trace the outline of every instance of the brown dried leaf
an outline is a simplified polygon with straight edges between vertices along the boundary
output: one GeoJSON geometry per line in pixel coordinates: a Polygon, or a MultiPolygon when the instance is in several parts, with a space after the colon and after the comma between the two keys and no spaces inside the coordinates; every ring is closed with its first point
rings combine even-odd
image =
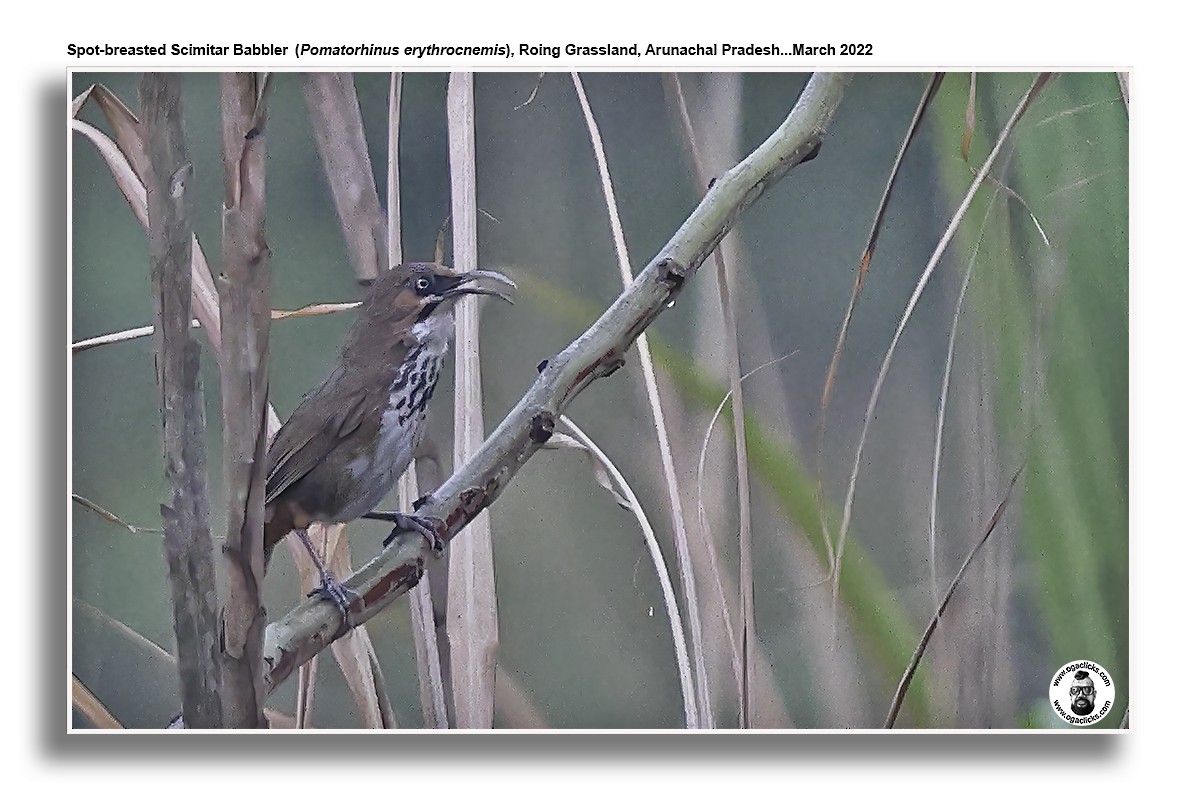
{"type": "Polygon", "coordinates": [[[70,119],[76,118],[92,92],[95,88],[97,84],[93,84],[72,100],[70,119]]]}
{"type": "Polygon", "coordinates": [[[146,191],[129,160],[114,141],[90,124],[77,120],[71,120],[71,128],[92,142],[107,165],[117,185],[142,227],[147,228],[149,223],[147,208],[146,191]]]}
{"type": "Polygon", "coordinates": [[[139,120],[120,98],[102,84],[96,84],[88,90],[88,99],[92,100],[103,114],[114,136],[119,149],[133,167],[140,180],[146,175],[147,162],[141,137],[141,130],[139,120]]]}
{"type": "Polygon", "coordinates": [[[325,315],[353,309],[360,306],[362,302],[347,302],[345,303],[321,303],[311,304],[298,309],[289,311],[281,310],[271,310],[271,320],[280,320],[292,318],[325,315]]]}
{"type": "Polygon", "coordinates": [[[122,725],[76,676],[72,675],[71,693],[73,706],[98,729],[124,729],[122,725]]]}
{"type": "Polygon", "coordinates": [[[389,268],[387,250],[387,229],[383,210],[380,205],[370,161],[361,111],[353,77],[350,73],[316,72],[305,75],[304,93],[315,138],[357,279],[367,284],[389,268]]]}
{"type": "MultiPolygon", "coordinates": [[[[85,122],[73,119],[70,124],[73,129],[92,142],[107,165],[118,187],[142,227],[149,228],[146,191],[130,159],[119,145],[98,129],[85,122]]],[[[193,236],[192,255],[193,311],[204,325],[206,334],[216,351],[220,351],[219,316],[219,302],[211,272],[197,239],[193,236]]],[[[114,110],[114,116],[123,131],[118,133],[118,138],[138,133],[135,118],[130,128],[119,111],[114,110]]],[[[131,151],[141,155],[142,150],[139,137],[135,142],[126,142],[124,146],[131,151]]],[[[93,97],[102,96],[98,87],[90,91],[93,97]]],[[[115,105],[107,104],[115,110],[115,105]]]]}
{"type": "Polygon", "coordinates": [[[70,499],[97,514],[107,521],[124,528],[133,533],[151,532],[161,534],[161,529],[138,526],[127,523],[115,514],[105,509],[94,502],[73,492],[70,499]]]}

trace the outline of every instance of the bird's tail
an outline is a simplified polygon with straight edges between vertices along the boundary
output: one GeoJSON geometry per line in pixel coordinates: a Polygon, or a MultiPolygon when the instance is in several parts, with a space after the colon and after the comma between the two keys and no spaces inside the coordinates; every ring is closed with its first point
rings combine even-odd
{"type": "Polygon", "coordinates": [[[283,512],[284,510],[272,505],[267,506],[267,518],[264,528],[264,569],[269,563],[274,547],[290,533],[293,528],[291,515],[283,512]]]}

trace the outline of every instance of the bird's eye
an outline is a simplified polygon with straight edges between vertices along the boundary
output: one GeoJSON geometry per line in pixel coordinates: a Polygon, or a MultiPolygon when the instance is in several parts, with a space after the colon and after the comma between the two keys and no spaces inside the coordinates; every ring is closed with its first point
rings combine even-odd
{"type": "Polygon", "coordinates": [[[416,290],[419,292],[426,292],[431,287],[431,281],[425,277],[419,277],[414,284],[416,290]]]}

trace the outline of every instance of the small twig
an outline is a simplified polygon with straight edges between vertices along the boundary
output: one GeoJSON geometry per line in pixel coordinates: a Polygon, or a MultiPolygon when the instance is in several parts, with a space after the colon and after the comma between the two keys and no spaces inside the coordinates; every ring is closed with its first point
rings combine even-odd
{"type": "MultiPolygon", "coordinates": [[[[101,346],[147,337],[153,334],[153,326],[141,326],[95,337],[72,343],[71,349],[72,354],[101,346]]],[[[323,315],[356,309],[361,305],[361,301],[336,303],[319,303],[311,304],[295,310],[271,310],[271,320],[274,321],[323,315]]],[[[192,319],[190,327],[195,330],[203,325],[199,319],[192,319]]]]}
{"type": "Polygon", "coordinates": [[[911,146],[917,130],[941,84],[944,73],[935,73],[930,78],[918,103],[907,131],[899,147],[870,227],[866,243],[857,268],[854,283],[826,374],[818,415],[815,475],[816,480],[818,515],[823,539],[825,544],[829,578],[833,576],[836,566],[834,544],[829,529],[823,487],[824,440],[827,427],[827,412],[853,314],[864,288],[868,272],[895,186],[899,170],[911,146]]]}
{"type": "Polygon", "coordinates": [[[694,706],[689,708],[689,699],[694,703],[695,691],[679,607],[670,579],[665,560],[649,520],[641,504],[629,483],[603,451],[571,420],[564,415],[559,419],[567,431],[565,436],[589,455],[595,464],[611,482],[607,488],[617,498],[621,505],[634,514],[641,530],[646,547],[650,554],[663,595],[680,679],[680,687],[687,727],[694,729],[696,712],[694,706]],[[614,490],[611,481],[617,485],[614,490]]]}
{"type": "Polygon", "coordinates": [[[513,107],[514,112],[531,104],[535,98],[542,81],[545,76],[545,72],[539,73],[536,81],[529,95],[525,101],[513,107]]]}
{"type": "Polygon", "coordinates": [[[133,525],[124,521],[114,513],[107,510],[90,500],[76,493],[72,493],[71,497],[73,501],[94,512],[107,521],[134,533],[151,533],[162,534],[162,528],[153,528],[133,525]]]}
{"type": "Polygon", "coordinates": [[[943,445],[951,376],[959,326],[967,290],[976,264],[986,228],[986,222],[999,194],[998,189],[989,199],[983,214],[984,221],[972,252],[966,264],[952,318],[937,411],[931,480],[928,529],[929,543],[930,593],[935,609],[938,597],[937,574],[937,517],[943,445]]]}
{"type": "MultiPolygon", "coordinates": [[[[105,345],[147,337],[153,335],[154,329],[152,325],[134,328],[98,336],[72,343],[71,348],[72,354],[105,345]]],[[[194,329],[201,327],[198,319],[192,319],[190,327],[194,329]]]]}
{"type": "Polygon", "coordinates": [[[911,682],[932,635],[943,615],[951,598],[961,581],[968,567],[987,541],[1002,516],[1010,501],[1013,489],[1025,466],[1023,463],[1013,476],[1003,498],[993,513],[980,539],[965,559],[958,572],[949,585],[936,611],[932,616],[900,681],[884,722],[884,728],[892,728],[911,682]]]}

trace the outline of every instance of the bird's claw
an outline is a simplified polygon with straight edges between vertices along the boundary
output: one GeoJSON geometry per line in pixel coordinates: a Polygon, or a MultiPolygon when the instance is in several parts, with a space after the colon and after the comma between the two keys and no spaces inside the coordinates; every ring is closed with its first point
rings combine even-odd
{"type": "Polygon", "coordinates": [[[308,593],[310,597],[315,596],[325,598],[337,605],[342,615],[344,623],[348,625],[351,603],[361,598],[356,592],[335,580],[329,571],[322,569],[320,573],[320,585],[308,593]]]}
{"type": "Polygon", "coordinates": [[[385,546],[402,534],[408,532],[419,532],[429,544],[434,553],[441,554],[445,549],[445,542],[438,531],[444,524],[438,518],[396,513],[394,517],[395,524],[392,531],[384,541],[385,546]]]}

